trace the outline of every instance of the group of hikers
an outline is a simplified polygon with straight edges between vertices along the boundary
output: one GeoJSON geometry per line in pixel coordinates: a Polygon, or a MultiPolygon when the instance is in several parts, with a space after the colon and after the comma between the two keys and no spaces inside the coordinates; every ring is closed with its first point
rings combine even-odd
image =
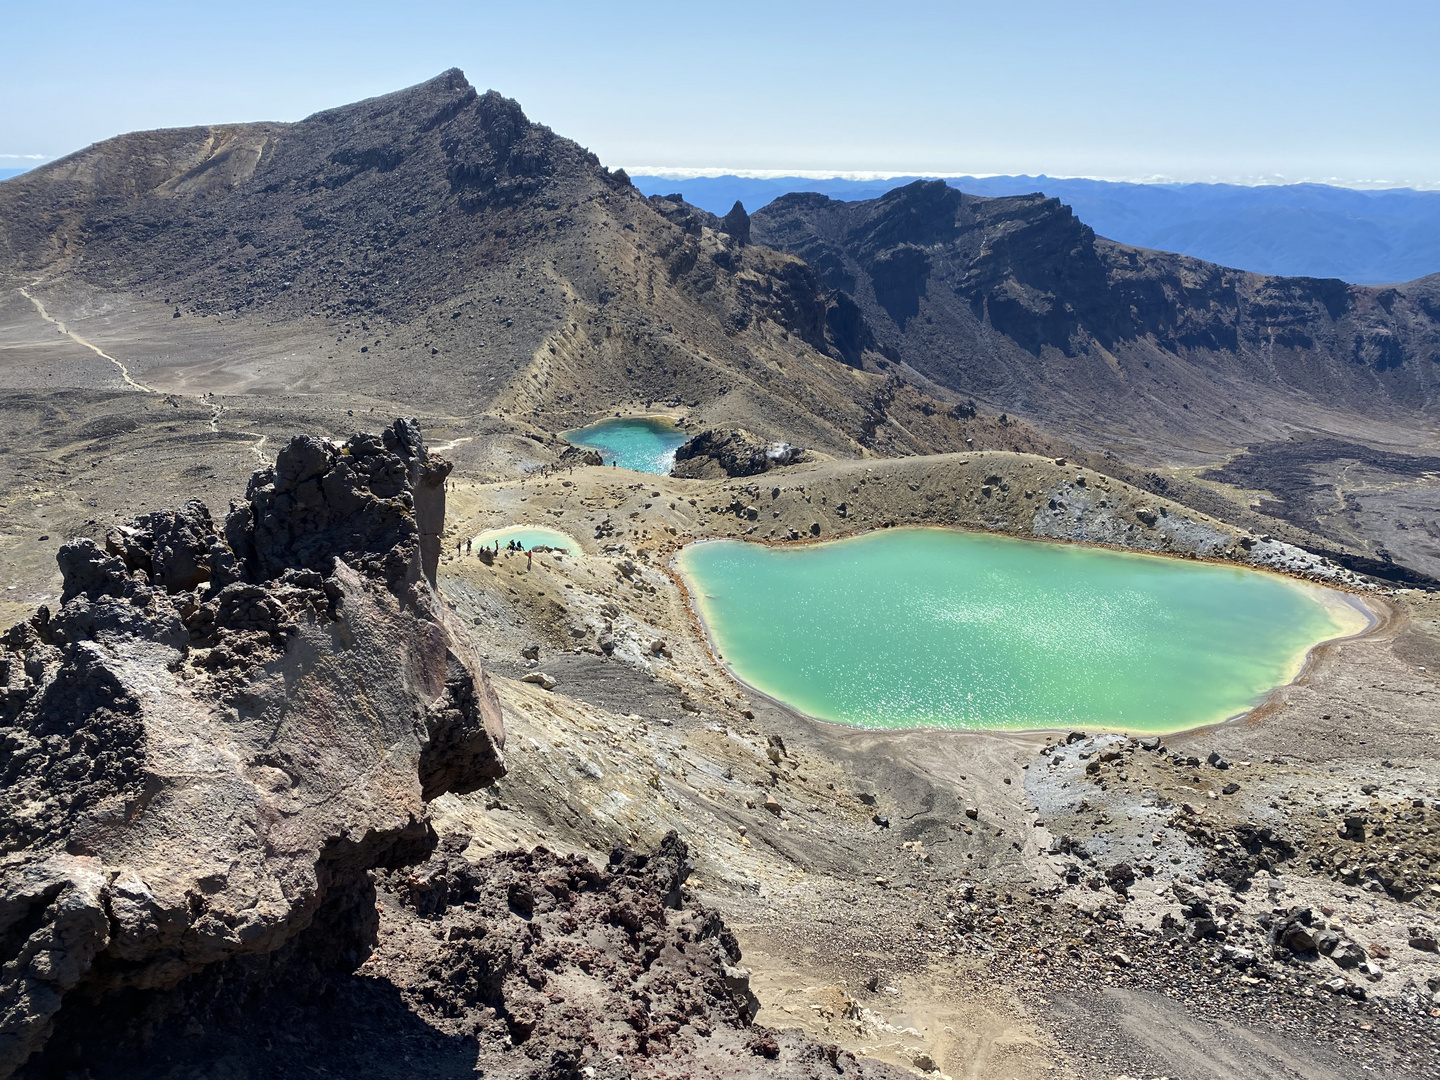
{"type": "MultiPolygon", "coordinates": [[[[505,544],[503,550],[512,553],[525,553],[527,560],[527,568],[533,564],[533,549],[528,551],[518,539],[512,539],[505,544]]],[[[456,551],[457,557],[472,553],[473,539],[457,540],[456,551]]],[[[482,544],[481,552],[491,551],[496,557],[502,551],[501,542],[497,539],[494,543],[493,548],[488,548],[482,544]]]]}
{"type": "MultiPolygon", "coordinates": [[[[472,553],[473,540],[468,539],[457,542],[457,556],[472,553]]],[[[512,539],[505,545],[504,550],[511,552],[526,552],[525,546],[518,540],[512,539]]],[[[499,541],[497,538],[492,549],[495,554],[499,554],[502,549],[499,541]]],[[[483,544],[482,550],[486,549],[483,544]]]]}

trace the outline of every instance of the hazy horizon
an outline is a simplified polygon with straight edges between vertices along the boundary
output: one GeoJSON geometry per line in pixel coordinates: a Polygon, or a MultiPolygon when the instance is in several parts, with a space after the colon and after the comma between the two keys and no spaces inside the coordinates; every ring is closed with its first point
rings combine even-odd
{"type": "Polygon", "coordinates": [[[1440,191],[1440,180],[1432,183],[1402,184],[1385,181],[1348,181],[1338,178],[1269,176],[1229,178],[1225,177],[1181,178],[1159,175],[1137,176],[1110,176],[1060,173],[1052,171],[1012,172],[930,172],[919,170],[898,170],[877,172],[846,170],[755,169],[716,167],[689,168],[646,165],[624,166],[628,175],[672,178],[678,180],[734,177],[746,179],[779,180],[794,178],[813,180],[844,180],[872,182],[906,178],[935,179],[983,179],[1025,176],[1058,180],[1085,180],[1105,183],[1167,186],[1206,184],[1251,187],[1291,186],[1306,184],[1330,186],[1362,191],[1399,190],[1440,191]]]}

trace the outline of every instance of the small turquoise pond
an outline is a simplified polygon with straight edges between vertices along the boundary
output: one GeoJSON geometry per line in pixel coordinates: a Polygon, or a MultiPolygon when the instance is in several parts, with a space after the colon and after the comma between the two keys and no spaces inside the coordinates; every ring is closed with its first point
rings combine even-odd
{"type": "Polygon", "coordinates": [[[472,539],[474,547],[493,546],[497,541],[503,550],[512,540],[517,542],[526,550],[542,547],[558,548],[577,556],[584,553],[574,538],[562,532],[544,527],[523,525],[517,525],[483,532],[472,539]]]}
{"type": "Polygon", "coordinates": [[[668,475],[675,466],[675,450],[690,437],[669,417],[612,418],[590,426],[561,433],[561,437],[572,443],[598,450],[605,464],[643,472],[668,475]]]}
{"type": "Polygon", "coordinates": [[[780,547],[729,540],[698,543],[682,550],[677,562],[717,650],[741,680],[814,717],[875,728],[1027,729],[1088,726],[1170,733],[1230,718],[1255,706],[1269,691],[1294,679],[1315,644],[1364,630],[1370,618],[1343,594],[1272,574],[1192,561],[924,527],[887,530],[832,542],[780,547]]]}

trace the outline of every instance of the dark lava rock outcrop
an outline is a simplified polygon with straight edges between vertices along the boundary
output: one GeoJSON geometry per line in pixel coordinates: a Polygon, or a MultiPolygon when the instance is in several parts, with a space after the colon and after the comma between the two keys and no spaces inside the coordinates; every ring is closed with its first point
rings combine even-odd
{"type": "Polygon", "coordinates": [[[684,884],[691,868],[686,845],[672,831],[649,856],[616,846],[603,870],[579,856],[561,856],[540,848],[493,856],[474,864],[443,850],[420,868],[389,874],[382,884],[386,923],[398,936],[368,966],[380,975],[394,966],[391,956],[406,957],[399,974],[419,966],[430,976],[404,991],[417,1014],[444,1032],[477,1038],[481,1074],[533,1078],[583,1076],[709,1076],[840,1077],[901,1075],[798,1035],[751,1026],[758,1004],[749,987],[738,944],[717,913],[698,904],[684,884]],[[395,917],[411,910],[419,919],[395,917]]]}
{"type": "Polygon", "coordinates": [[[753,476],[779,466],[794,464],[804,460],[804,450],[784,442],[767,442],[745,429],[704,430],[677,448],[672,476],[695,479],[753,476]]]}
{"type": "Polygon", "coordinates": [[[112,996],[83,1012],[70,1012],[29,1075],[102,1075],[116,1080],[203,1075],[239,1076],[494,1077],[534,1080],[695,1076],[796,1078],[897,1077],[906,1073],[788,1033],[751,1025],[756,1006],[736,942],[716,913],[698,904],[683,883],[690,868],[687,847],[671,832],[650,856],[617,847],[604,866],[541,849],[505,852],[471,862],[463,853],[468,837],[448,834],[422,865],[374,873],[374,891],[333,891],[309,932],[267,957],[238,957],[193,976],[171,991],[112,996]],[[370,954],[357,969],[354,950],[370,954]]]}
{"type": "Polygon", "coordinates": [[[1440,378],[1440,274],[1398,286],[1362,287],[1336,280],[1272,277],[1235,270],[1187,257],[1121,245],[1099,237],[1056,199],[1033,195],[989,199],[961,193],[941,181],[917,181],[874,200],[843,202],[810,192],[785,195],[750,215],[751,241],[798,255],[815,268],[824,284],[853,298],[883,349],[896,350],[912,368],[936,383],[1028,417],[1138,445],[1188,432],[1223,444],[1255,442],[1256,425],[1278,432],[1308,406],[1391,418],[1428,410],[1440,378]]]}
{"type": "Polygon", "coordinates": [[[429,454],[413,421],[399,421],[381,436],[358,434],[343,445],[297,436],[251,481],[246,499],[218,525],[201,503],[143,516],[111,532],[102,546],[83,538],[62,547],[63,602],[4,633],[0,670],[0,1074],[7,1077],[45,1044],[55,1024],[93,1013],[99,1000],[166,990],[217,966],[273,953],[304,936],[326,904],[373,915],[368,871],[424,860],[434,844],[425,802],[444,791],[472,791],[504,773],[500,706],[464,634],[435,590],[434,573],[449,465],[429,454]]]}

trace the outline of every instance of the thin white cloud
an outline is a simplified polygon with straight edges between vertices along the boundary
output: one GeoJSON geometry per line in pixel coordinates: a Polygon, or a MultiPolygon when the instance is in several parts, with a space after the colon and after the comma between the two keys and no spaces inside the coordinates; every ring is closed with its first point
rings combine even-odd
{"type": "Polygon", "coordinates": [[[49,159],[49,155],[39,154],[14,154],[0,153],[0,160],[44,161],[49,159]]]}

